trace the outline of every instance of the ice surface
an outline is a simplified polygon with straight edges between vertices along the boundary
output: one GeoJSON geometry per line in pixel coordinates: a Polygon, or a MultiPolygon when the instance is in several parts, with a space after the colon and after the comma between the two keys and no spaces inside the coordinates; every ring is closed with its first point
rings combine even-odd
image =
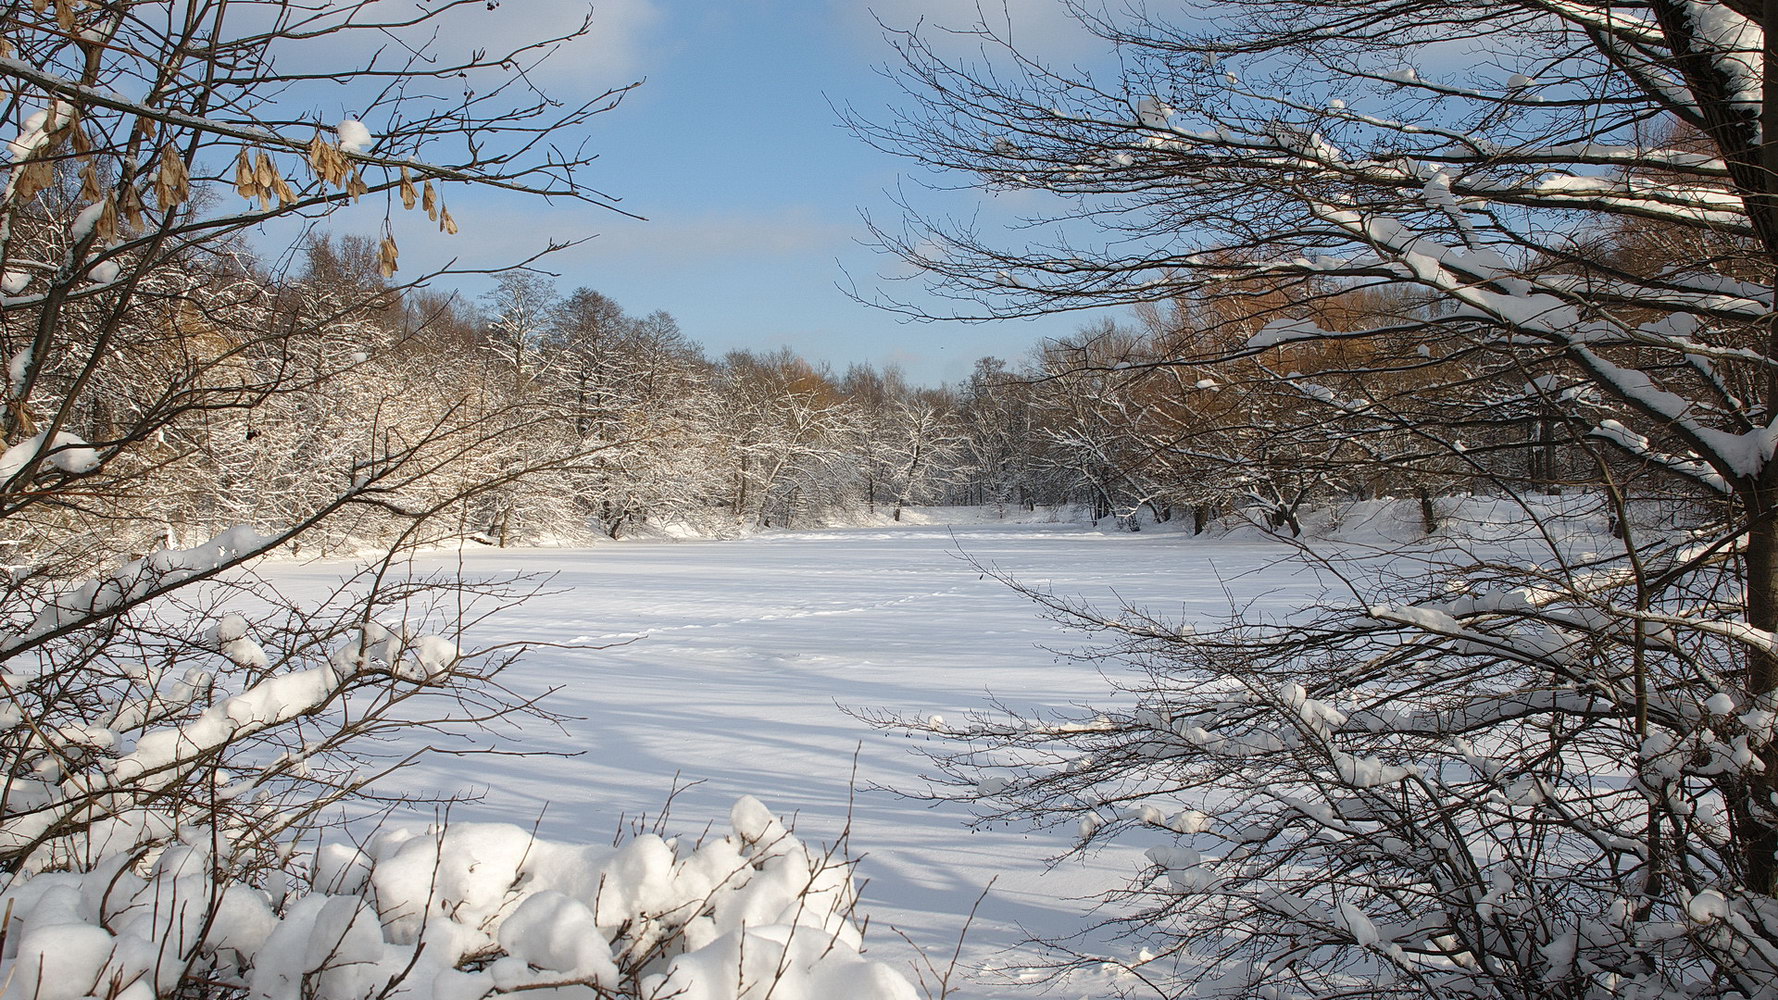
{"type": "MultiPolygon", "coordinates": [[[[903,526],[770,535],[742,541],[626,542],[585,550],[468,549],[460,556],[469,575],[518,570],[556,574],[549,594],[497,619],[463,645],[523,639],[604,648],[538,648],[504,678],[522,694],[561,686],[548,703],[568,717],[563,729],[533,728],[522,734],[529,747],[579,756],[550,759],[481,758],[469,772],[455,759],[411,770],[403,784],[416,791],[472,786],[487,798],[455,807],[452,819],[539,823],[540,836],[593,842],[620,814],[657,813],[671,787],[701,780],[674,799],[675,817],[728,817],[752,839],[769,841],[776,815],[796,815],[796,832],[807,844],[833,843],[846,829],[862,860],[863,910],[872,920],[864,956],[905,969],[925,954],[946,965],[975,898],[997,878],[964,940],[962,963],[1010,962],[1015,977],[1033,960],[1005,955],[1029,934],[1063,936],[1087,924],[1085,895],[1114,886],[1143,866],[1143,842],[1047,870],[1043,860],[1072,846],[1075,830],[968,829],[966,810],[864,790],[876,784],[918,793],[920,764],[909,749],[936,745],[937,735],[879,732],[846,715],[844,706],[960,720],[995,693],[1016,706],[1066,708],[1107,697],[1106,681],[1092,665],[1062,661],[1042,647],[1069,648],[1084,642],[961,557],[966,554],[1036,586],[1116,606],[1120,598],[1149,605],[1158,613],[1202,618],[1227,613],[1227,586],[1276,610],[1324,592],[1311,571],[1279,564],[1280,546],[1251,538],[1200,538],[1154,530],[1133,534],[1064,523],[1006,524],[978,512],[952,528],[955,512],[906,511],[903,526]],[[750,793],[771,809],[734,804],[750,793]],[[887,931],[889,923],[910,934],[912,945],[887,931]]],[[[324,586],[337,568],[268,567],[286,584],[324,586]]],[[[1167,831],[1215,822],[1174,804],[1157,817],[1167,831]]],[[[959,999],[1008,996],[1004,984],[964,984],[959,999]]],[[[350,857],[335,856],[330,873],[348,882],[360,871],[350,857]]],[[[455,552],[419,569],[456,567],[455,552]]],[[[746,903],[747,912],[770,909],[763,895],[746,903]]],[[[712,945],[732,929],[710,925],[712,945]]],[[[855,995],[810,988],[810,996],[855,995]]]]}

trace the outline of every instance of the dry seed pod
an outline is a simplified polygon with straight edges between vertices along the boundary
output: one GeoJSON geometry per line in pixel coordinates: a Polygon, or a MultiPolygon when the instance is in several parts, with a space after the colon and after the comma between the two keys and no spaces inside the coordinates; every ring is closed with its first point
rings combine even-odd
{"type": "Polygon", "coordinates": [[[14,166],[11,187],[13,197],[20,200],[33,198],[53,182],[53,167],[49,161],[41,159],[26,160],[22,166],[14,166]]]}
{"type": "Polygon", "coordinates": [[[355,201],[368,192],[368,188],[358,172],[354,168],[345,187],[346,193],[355,201]]]}
{"type": "Polygon", "coordinates": [[[255,178],[259,188],[270,188],[278,177],[278,173],[271,159],[267,153],[262,151],[258,153],[255,169],[255,178]]]}
{"type": "Polygon", "coordinates": [[[125,185],[119,190],[117,198],[119,210],[125,222],[133,228],[141,228],[143,220],[142,216],[143,206],[139,195],[133,186],[125,185]]]}
{"type": "Polygon", "coordinates": [[[118,213],[115,198],[106,197],[94,230],[97,240],[102,243],[109,244],[115,241],[117,236],[118,213]]]}
{"type": "Polygon", "coordinates": [[[391,234],[387,235],[382,242],[380,250],[380,261],[379,268],[383,277],[388,278],[393,276],[398,270],[398,260],[399,250],[391,234]]]}
{"type": "Polygon", "coordinates": [[[317,133],[310,146],[310,159],[311,165],[316,174],[324,183],[343,188],[345,187],[350,173],[350,165],[336,147],[329,143],[317,133]]]}
{"type": "Polygon", "coordinates": [[[412,210],[415,206],[418,196],[413,184],[409,170],[406,166],[402,166],[400,173],[401,178],[400,185],[400,194],[405,210],[412,210]]]}
{"type": "Polygon", "coordinates": [[[295,204],[297,198],[292,188],[282,176],[278,176],[275,181],[275,191],[281,207],[295,204]]]}
{"type": "Polygon", "coordinates": [[[326,145],[318,128],[307,147],[307,156],[311,171],[316,177],[325,179],[324,165],[326,145]]]}
{"type": "Polygon", "coordinates": [[[178,153],[170,143],[162,147],[159,158],[159,167],[155,182],[156,199],[163,209],[171,209],[186,201],[190,193],[188,172],[178,153]]]}
{"type": "Polygon", "coordinates": [[[454,235],[458,233],[458,227],[448,210],[448,209],[441,210],[440,225],[441,230],[450,235],[454,235]]]}
{"type": "Polygon", "coordinates": [[[7,410],[13,419],[14,425],[21,434],[28,435],[33,435],[37,433],[37,425],[25,404],[17,400],[8,399],[5,404],[7,410]]]}
{"type": "Polygon", "coordinates": [[[72,3],[68,0],[59,0],[56,4],[56,17],[58,25],[64,32],[72,32],[75,26],[75,17],[72,3]]]}
{"type": "Polygon", "coordinates": [[[86,203],[95,203],[101,198],[100,184],[96,167],[90,162],[80,170],[79,174],[82,184],[79,196],[79,200],[86,203]]]}
{"type": "Polygon", "coordinates": [[[243,197],[250,200],[256,195],[258,188],[256,173],[247,148],[242,148],[239,153],[236,166],[235,183],[237,192],[243,197]]]}
{"type": "Polygon", "coordinates": [[[31,0],[32,6],[35,12],[41,15],[47,9],[47,0],[31,0]]]}
{"type": "Polygon", "coordinates": [[[430,179],[427,179],[424,184],[422,196],[422,206],[428,215],[429,219],[436,222],[438,218],[438,201],[434,187],[430,179]]]}

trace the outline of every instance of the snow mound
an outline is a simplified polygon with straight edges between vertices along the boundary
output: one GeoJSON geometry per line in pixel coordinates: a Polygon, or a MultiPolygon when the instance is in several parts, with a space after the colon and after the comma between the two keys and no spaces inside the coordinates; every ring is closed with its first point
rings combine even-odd
{"type": "Polygon", "coordinates": [[[748,1000],[845,996],[861,1000],[915,1000],[917,992],[900,973],[862,956],[862,928],[851,916],[858,897],[849,860],[808,847],[756,799],[744,798],[733,809],[731,834],[696,844],[643,833],[616,847],[550,843],[517,826],[489,823],[382,831],[362,848],[325,844],[311,858],[308,893],[280,894],[216,876],[224,870],[204,836],[168,846],[149,862],[132,867],[122,854],[90,871],[42,873],[16,882],[0,896],[18,945],[1,963],[0,974],[26,1000],[69,1000],[102,991],[118,996],[168,995],[188,972],[256,1000],[361,1000],[378,997],[473,999],[502,995],[679,997],[683,1000],[748,1000]]]}

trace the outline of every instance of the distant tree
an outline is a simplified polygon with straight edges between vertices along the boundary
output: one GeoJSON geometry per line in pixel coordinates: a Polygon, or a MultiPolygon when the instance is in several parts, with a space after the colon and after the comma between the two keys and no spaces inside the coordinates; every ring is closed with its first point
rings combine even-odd
{"type": "Polygon", "coordinates": [[[529,377],[528,372],[537,366],[537,357],[550,331],[559,296],[552,278],[530,271],[510,271],[499,276],[496,286],[483,295],[483,302],[489,314],[488,333],[490,347],[494,354],[508,360],[516,386],[522,387],[529,377]]]}
{"type": "Polygon", "coordinates": [[[723,359],[717,391],[716,427],[731,470],[729,502],[733,515],[744,524],[784,527],[801,513],[830,507],[848,493],[847,468],[838,445],[843,413],[837,389],[826,376],[786,349],[764,356],[735,351],[723,359]]]}
{"type": "Polygon", "coordinates": [[[891,484],[894,495],[892,519],[899,522],[904,508],[910,504],[933,502],[942,496],[961,442],[955,419],[954,402],[947,393],[936,389],[908,393],[895,408],[896,439],[894,443],[891,484]]]}

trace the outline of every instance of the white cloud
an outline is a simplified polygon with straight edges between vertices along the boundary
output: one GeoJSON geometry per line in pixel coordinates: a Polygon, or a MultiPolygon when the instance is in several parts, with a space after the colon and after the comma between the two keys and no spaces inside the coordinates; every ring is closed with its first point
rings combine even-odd
{"type": "MultiPolygon", "coordinates": [[[[572,275],[588,268],[615,268],[632,271],[713,268],[724,271],[775,259],[790,265],[817,259],[825,269],[834,257],[853,249],[858,227],[849,220],[827,221],[809,207],[740,209],[735,211],[658,217],[646,222],[622,218],[586,205],[567,203],[550,206],[537,201],[497,195],[463,199],[450,207],[463,232],[455,237],[440,236],[421,214],[396,213],[395,234],[403,249],[403,271],[439,266],[453,257],[463,266],[495,266],[525,259],[552,240],[560,242],[597,234],[592,240],[550,258],[539,267],[572,275]]],[[[373,213],[338,218],[334,229],[351,233],[374,225],[373,213]]],[[[822,281],[837,280],[837,274],[823,271],[822,281]]]]}
{"type": "Polygon", "coordinates": [[[966,31],[984,24],[998,37],[1009,39],[1024,53],[1046,59],[1066,59],[1102,50],[1105,45],[1084,29],[1057,0],[949,0],[832,0],[852,31],[875,53],[881,53],[883,29],[901,30],[922,26],[927,42],[945,49],[979,47],[975,38],[947,35],[945,30],[966,31]]]}
{"type": "Polygon", "coordinates": [[[583,0],[505,0],[492,10],[472,8],[473,16],[452,18],[439,43],[443,50],[485,49],[490,54],[502,54],[540,39],[574,33],[591,14],[588,34],[567,44],[547,61],[540,71],[545,82],[584,82],[607,86],[624,83],[646,71],[651,33],[662,17],[653,0],[601,0],[595,5],[583,0]]]}
{"type": "Polygon", "coordinates": [[[616,256],[666,264],[732,259],[737,260],[794,256],[813,253],[829,256],[848,247],[857,234],[855,225],[822,219],[814,210],[803,207],[784,209],[762,208],[636,223],[628,220],[614,220],[603,227],[602,246],[589,247],[589,256],[616,256]]]}

